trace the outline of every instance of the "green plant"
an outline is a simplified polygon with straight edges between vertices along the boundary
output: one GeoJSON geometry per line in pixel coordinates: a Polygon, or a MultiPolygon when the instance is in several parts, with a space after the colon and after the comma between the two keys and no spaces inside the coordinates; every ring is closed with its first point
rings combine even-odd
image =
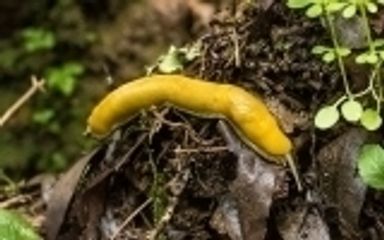
{"type": "Polygon", "coordinates": [[[368,144],[363,146],[360,152],[358,159],[358,167],[359,173],[366,184],[374,188],[379,189],[384,189],[384,149],[380,146],[376,144],[368,144]]]}
{"type": "Polygon", "coordinates": [[[151,74],[155,69],[162,73],[172,73],[183,70],[185,63],[189,62],[193,60],[200,55],[201,42],[197,42],[189,46],[178,48],[172,45],[169,48],[167,53],[160,56],[154,65],[147,67],[147,75],[151,74]]]}
{"type": "Polygon", "coordinates": [[[332,42],[332,46],[326,46],[320,45],[316,46],[312,49],[312,53],[321,56],[324,62],[329,63],[336,62],[339,68],[343,82],[345,94],[332,104],[325,106],[318,111],[315,117],[315,126],[321,129],[326,129],[335,125],[340,118],[341,114],[346,121],[354,123],[359,121],[362,126],[368,130],[376,130],[382,125],[382,119],[380,115],[382,96],[382,86],[380,74],[380,70],[384,57],[384,41],[380,39],[373,39],[369,24],[368,13],[374,13],[378,11],[378,4],[384,4],[384,0],[289,0],[287,5],[291,8],[298,9],[306,8],[305,14],[311,18],[321,18],[328,28],[332,42]],[[345,67],[344,58],[353,53],[352,50],[341,45],[338,39],[334,21],[335,18],[340,16],[347,18],[355,17],[357,16],[362,19],[367,45],[367,49],[363,52],[357,55],[355,59],[357,64],[365,64],[371,66],[371,76],[369,80],[368,87],[361,92],[353,93],[350,88],[348,76],[345,67]],[[359,99],[369,96],[376,102],[375,107],[369,106],[363,106],[362,101],[359,99]]]}
{"type": "MultiPolygon", "coordinates": [[[[324,46],[320,45],[313,47],[312,53],[321,56],[323,61],[327,63],[337,63],[343,82],[345,94],[332,104],[324,106],[317,112],[314,123],[317,128],[323,129],[327,129],[335,125],[339,120],[341,115],[346,121],[354,123],[359,122],[366,130],[371,131],[377,130],[382,125],[381,108],[381,103],[383,100],[383,94],[382,81],[380,72],[384,59],[384,39],[373,39],[369,24],[368,13],[377,13],[379,4],[384,5],[384,0],[288,0],[287,6],[294,9],[306,9],[305,15],[311,18],[321,18],[322,22],[326,25],[329,31],[332,42],[332,46],[324,46]],[[366,41],[366,48],[363,52],[357,53],[339,43],[334,21],[335,18],[340,16],[346,18],[359,17],[363,23],[363,30],[366,41]],[[363,64],[369,66],[371,71],[367,86],[364,90],[354,93],[351,90],[347,73],[345,69],[345,65],[344,58],[352,54],[356,54],[355,60],[356,64],[363,64]],[[364,105],[360,99],[371,99],[376,104],[370,105],[364,105]]],[[[380,145],[374,144],[367,144],[362,147],[358,159],[358,165],[359,173],[363,180],[370,186],[379,189],[384,189],[384,150],[380,145]]]]}
{"type": "Polygon", "coordinates": [[[48,30],[41,28],[36,28],[32,27],[30,28],[24,29],[21,33],[23,44],[24,49],[28,52],[35,52],[41,50],[51,49],[55,46],[56,42],[56,39],[54,33],[48,30]]]}
{"type": "MultiPolygon", "coordinates": [[[[47,86],[53,93],[57,92],[61,93],[64,97],[70,97],[73,93],[80,76],[84,71],[84,67],[81,63],[75,62],[67,62],[62,65],[57,67],[51,67],[46,70],[45,77],[47,82],[47,86]]],[[[44,106],[34,111],[32,116],[32,120],[36,123],[43,126],[48,127],[49,132],[59,132],[60,128],[56,118],[60,109],[58,109],[53,106],[49,104],[44,104],[44,106]]],[[[52,96],[48,95],[47,98],[54,97],[52,96]]]]}
{"type": "Polygon", "coordinates": [[[0,208],[0,239],[13,240],[38,240],[42,239],[35,231],[30,223],[21,215],[16,212],[0,208]]]}
{"type": "Polygon", "coordinates": [[[83,65],[77,62],[67,62],[62,65],[57,67],[52,67],[48,68],[46,72],[45,77],[47,79],[47,83],[48,87],[61,93],[66,96],[68,96],[72,94],[74,90],[79,76],[84,73],[84,69],[83,65]]]}

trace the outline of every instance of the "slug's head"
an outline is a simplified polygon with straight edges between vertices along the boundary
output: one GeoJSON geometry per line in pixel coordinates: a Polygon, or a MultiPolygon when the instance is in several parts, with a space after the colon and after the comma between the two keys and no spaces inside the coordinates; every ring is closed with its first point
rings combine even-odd
{"type": "Polygon", "coordinates": [[[102,110],[101,110],[99,106],[98,106],[93,109],[92,114],[88,117],[87,121],[87,125],[85,133],[86,135],[90,135],[97,138],[102,138],[108,135],[111,131],[111,124],[108,123],[111,121],[108,116],[108,111],[102,110]]]}

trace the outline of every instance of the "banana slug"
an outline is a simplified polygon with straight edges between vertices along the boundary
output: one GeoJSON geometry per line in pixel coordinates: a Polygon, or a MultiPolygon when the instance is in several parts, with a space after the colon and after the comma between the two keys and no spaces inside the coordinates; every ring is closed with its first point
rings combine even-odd
{"type": "Polygon", "coordinates": [[[125,84],[108,94],[93,110],[87,121],[87,132],[97,137],[102,137],[108,134],[118,126],[126,122],[132,116],[141,109],[150,107],[152,105],[159,105],[167,103],[191,113],[200,116],[225,118],[234,128],[244,142],[251,147],[259,152],[261,151],[269,155],[275,156],[282,161],[282,157],[289,155],[292,149],[292,144],[288,137],[280,129],[276,120],[266,107],[261,99],[234,85],[217,83],[195,79],[180,75],[154,75],[146,77],[140,78],[125,84]]]}

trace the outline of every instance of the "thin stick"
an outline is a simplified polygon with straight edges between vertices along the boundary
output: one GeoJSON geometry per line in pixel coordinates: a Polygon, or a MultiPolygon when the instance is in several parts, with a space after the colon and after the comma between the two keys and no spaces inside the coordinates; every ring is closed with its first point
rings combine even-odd
{"type": "Polygon", "coordinates": [[[129,215],[119,227],[117,231],[110,237],[110,240],[114,240],[118,236],[128,223],[130,223],[135,217],[138,214],[146,207],[152,202],[152,198],[148,198],[145,202],[140,205],[136,210],[129,215]]]}
{"type": "Polygon", "coordinates": [[[30,196],[21,194],[6,200],[2,202],[0,202],[0,208],[10,208],[16,205],[25,203],[29,201],[32,197],[30,196]]]}
{"type": "Polygon", "coordinates": [[[213,146],[215,147],[197,148],[179,148],[179,147],[174,150],[175,153],[194,153],[199,152],[210,153],[226,151],[228,150],[228,147],[226,146],[213,146]]]}
{"type": "Polygon", "coordinates": [[[241,65],[240,53],[239,46],[239,41],[238,37],[239,38],[235,28],[233,28],[233,34],[232,36],[234,44],[234,49],[235,47],[234,51],[235,61],[235,66],[238,67],[241,65]]]}
{"type": "Polygon", "coordinates": [[[0,127],[4,126],[4,124],[28,101],[38,90],[43,91],[44,89],[45,80],[43,79],[39,81],[35,76],[32,76],[31,81],[31,86],[16,102],[7,109],[5,113],[1,116],[0,121],[0,127]]]}

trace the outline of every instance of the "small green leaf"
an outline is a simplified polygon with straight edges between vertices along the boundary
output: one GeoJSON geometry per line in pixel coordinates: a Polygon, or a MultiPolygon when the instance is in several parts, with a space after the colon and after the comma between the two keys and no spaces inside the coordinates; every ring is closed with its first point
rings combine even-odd
{"type": "Polygon", "coordinates": [[[50,49],[54,47],[56,43],[56,39],[54,33],[45,29],[39,28],[35,28],[31,27],[33,28],[28,28],[22,31],[21,34],[23,41],[24,48],[29,52],[34,52],[39,50],[50,49]]]}
{"type": "Polygon", "coordinates": [[[358,55],[355,60],[357,62],[355,63],[362,64],[367,62],[367,54],[365,53],[358,55]]]}
{"type": "Polygon", "coordinates": [[[54,117],[55,113],[52,109],[44,109],[34,112],[33,116],[32,117],[33,121],[39,124],[46,124],[54,117]]]}
{"type": "Polygon", "coordinates": [[[37,234],[30,223],[21,215],[16,212],[0,208],[0,239],[9,240],[38,240],[42,239],[37,234]]]}
{"type": "Polygon", "coordinates": [[[367,144],[362,147],[359,154],[358,159],[358,168],[359,174],[364,182],[369,186],[380,190],[384,189],[384,152],[383,148],[379,145],[375,144],[367,144]]]}
{"type": "Polygon", "coordinates": [[[347,48],[341,48],[337,49],[339,55],[342,57],[348,56],[351,52],[351,50],[347,48]]]}
{"type": "Polygon", "coordinates": [[[356,9],[356,5],[352,4],[348,6],[343,10],[342,15],[345,18],[349,18],[353,17],[356,13],[357,7],[356,9]]]}
{"type": "Polygon", "coordinates": [[[372,2],[369,2],[369,1],[365,3],[367,10],[371,13],[376,13],[378,10],[378,8],[376,4],[372,2]]]}
{"type": "Polygon", "coordinates": [[[176,47],[172,46],[169,49],[167,54],[161,57],[158,67],[159,71],[163,73],[170,73],[178,71],[183,69],[183,66],[182,61],[180,58],[180,53],[178,49],[176,47]]]}
{"type": "Polygon", "coordinates": [[[376,64],[378,61],[379,60],[377,55],[374,53],[369,53],[366,57],[366,61],[371,64],[376,64]]]}
{"type": "Polygon", "coordinates": [[[296,9],[304,8],[312,3],[314,1],[308,0],[288,0],[287,5],[289,8],[296,9]]]}
{"type": "Polygon", "coordinates": [[[320,45],[317,45],[313,47],[311,51],[313,55],[314,54],[322,54],[328,51],[329,51],[330,48],[320,45]]]}
{"type": "Polygon", "coordinates": [[[324,62],[329,63],[335,60],[336,56],[337,55],[333,52],[335,51],[330,51],[326,53],[325,53],[322,58],[324,62]]]}
{"type": "Polygon", "coordinates": [[[76,84],[79,76],[84,72],[84,67],[80,63],[74,62],[70,62],[58,67],[53,67],[46,70],[45,77],[47,80],[47,85],[51,88],[60,92],[67,96],[71,95],[75,89],[76,84]]]}
{"type": "Polygon", "coordinates": [[[63,65],[63,68],[66,73],[66,74],[75,76],[83,74],[85,69],[83,65],[77,62],[68,62],[63,65]]]}
{"type": "Polygon", "coordinates": [[[332,106],[328,106],[321,108],[317,113],[315,117],[315,126],[320,129],[327,129],[331,127],[336,124],[339,119],[340,114],[339,113],[336,107],[332,106]]]}
{"type": "Polygon", "coordinates": [[[382,123],[382,119],[378,112],[376,110],[372,109],[366,109],[362,114],[361,118],[360,119],[361,124],[368,130],[371,131],[377,130],[381,125],[382,123]]]}
{"type": "Polygon", "coordinates": [[[321,5],[319,4],[313,4],[312,6],[308,8],[306,12],[306,16],[308,16],[310,18],[314,18],[319,16],[323,13],[323,9],[321,5]]]}
{"type": "Polygon", "coordinates": [[[347,121],[351,122],[355,122],[359,120],[362,115],[363,109],[360,103],[357,101],[350,99],[342,104],[341,108],[341,112],[343,116],[347,121]]]}
{"type": "Polygon", "coordinates": [[[327,12],[332,13],[336,12],[340,10],[346,6],[346,3],[342,2],[330,2],[325,8],[327,12]]]}

